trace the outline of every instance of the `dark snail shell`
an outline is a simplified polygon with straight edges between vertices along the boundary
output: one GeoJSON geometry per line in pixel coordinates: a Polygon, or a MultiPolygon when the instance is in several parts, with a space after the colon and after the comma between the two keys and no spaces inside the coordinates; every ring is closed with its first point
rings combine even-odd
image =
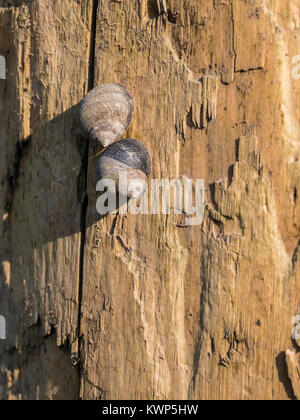
{"type": "Polygon", "coordinates": [[[113,83],[99,86],[90,91],[82,101],[80,107],[80,121],[84,134],[93,140],[99,142],[102,146],[106,147],[116,141],[120,140],[129,126],[134,109],[133,98],[124,86],[113,83]]]}
{"type": "Polygon", "coordinates": [[[146,146],[140,141],[136,139],[125,139],[114,143],[102,152],[98,161],[97,168],[97,176],[98,180],[105,179],[109,179],[115,181],[120,193],[125,194],[125,192],[119,189],[119,176],[121,172],[126,172],[128,181],[127,190],[126,192],[129,198],[138,198],[144,191],[146,182],[151,173],[152,163],[151,156],[146,146]]]}

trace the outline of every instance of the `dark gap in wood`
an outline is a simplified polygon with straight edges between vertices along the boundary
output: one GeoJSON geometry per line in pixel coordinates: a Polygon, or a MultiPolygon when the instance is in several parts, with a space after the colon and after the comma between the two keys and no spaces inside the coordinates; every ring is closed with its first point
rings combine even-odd
{"type": "Polygon", "coordinates": [[[96,44],[97,22],[97,15],[99,4],[99,0],[93,0],[92,22],[91,33],[91,38],[90,42],[91,48],[90,47],[89,67],[89,71],[88,90],[92,90],[94,86],[95,70],[95,56],[96,44]]]}
{"type": "MultiPolygon", "coordinates": [[[[80,254],[79,280],[78,297],[78,359],[79,381],[78,398],[80,401],[81,385],[81,373],[82,369],[81,352],[81,328],[82,306],[83,289],[84,265],[84,255],[86,239],[86,223],[88,207],[88,196],[87,192],[88,180],[89,145],[87,140],[83,162],[83,166],[85,174],[84,183],[84,189],[85,191],[81,209],[80,224],[81,235],[80,254]]],[[[89,66],[88,79],[88,91],[92,90],[94,86],[95,70],[95,56],[96,44],[97,22],[97,16],[99,4],[99,0],[93,0],[90,46],[89,66]]]]}
{"type": "Polygon", "coordinates": [[[297,187],[294,187],[294,191],[293,196],[294,200],[294,204],[297,204],[298,198],[298,192],[297,187]]]}
{"type": "Polygon", "coordinates": [[[236,162],[239,162],[240,158],[240,139],[237,139],[235,143],[235,154],[236,162]]]}
{"type": "Polygon", "coordinates": [[[227,187],[228,189],[231,185],[233,181],[234,177],[234,172],[235,166],[233,165],[231,165],[228,170],[228,182],[227,187]]]}

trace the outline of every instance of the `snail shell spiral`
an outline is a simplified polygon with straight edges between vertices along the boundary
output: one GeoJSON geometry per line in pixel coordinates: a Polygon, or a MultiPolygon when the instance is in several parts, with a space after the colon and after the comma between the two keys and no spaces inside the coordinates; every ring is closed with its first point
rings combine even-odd
{"type": "Polygon", "coordinates": [[[104,150],[98,161],[97,168],[97,176],[98,180],[105,179],[109,179],[115,182],[120,193],[128,196],[126,197],[136,199],[144,193],[146,185],[147,179],[151,175],[152,161],[151,156],[147,148],[140,140],[134,139],[125,139],[114,143],[104,150]],[[125,171],[127,175],[127,183],[126,190],[123,190],[119,184],[120,174],[125,171]]]}
{"type": "Polygon", "coordinates": [[[124,86],[113,83],[99,86],[90,91],[82,101],[80,107],[80,121],[84,134],[93,140],[99,142],[102,146],[106,147],[122,138],[130,123],[134,109],[133,98],[124,86]]]}

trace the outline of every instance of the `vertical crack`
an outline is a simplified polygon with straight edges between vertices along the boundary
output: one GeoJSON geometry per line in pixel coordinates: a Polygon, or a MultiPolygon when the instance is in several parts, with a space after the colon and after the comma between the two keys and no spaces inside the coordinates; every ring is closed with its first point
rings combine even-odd
{"type": "MultiPolygon", "coordinates": [[[[89,143],[87,140],[83,156],[82,164],[84,173],[84,197],[82,203],[80,219],[81,238],[80,249],[79,283],[78,294],[78,350],[79,372],[79,380],[78,399],[80,399],[81,389],[81,375],[82,371],[81,350],[81,329],[82,307],[83,287],[84,265],[84,256],[86,237],[86,223],[88,207],[88,195],[87,191],[88,183],[88,173],[89,151],[89,143]]],[[[88,91],[92,90],[94,86],[95,70],[95,56],[96,44],[97,22],[97,15],[99,3],[99,0],[93,0],[92,11],[90,46],[89,58],[88,81],[88,91]]]]}
{"type": "Polygon", "coordinates": [[[95,69],[95,54],[96,44],[97,22],[97,15],[99,3],[99,0],[93,0],[92,22],[91,33],[90,49],[89,66],[89,75],[88,88],[89,90],[93,89],[94,85],[95,69]]]}
{"type": "Polygon", "coordinates": [[[235,43],[235,25],[234,14],[234,10],[233,1],[231,1],[231,11],[232,29],[232,47],[234,55],[234,73],[236,73],[236,72],[237,64],[236,66],[237,60],[237,53],[235,43]]]}

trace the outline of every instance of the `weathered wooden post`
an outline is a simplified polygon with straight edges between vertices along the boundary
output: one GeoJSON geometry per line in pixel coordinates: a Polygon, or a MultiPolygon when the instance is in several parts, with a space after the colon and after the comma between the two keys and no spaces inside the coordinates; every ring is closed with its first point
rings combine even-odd
{"type": "Polygon", "coordinates": [[[300,182],[299,101],[300,7],[297,1],[233,0],[144,0],[100,1],[27,0],[0,7],[0,55],[6,59],[6,74],[0,58],[0,314],[7,320],[6,340],[0,340],[0,399],[294,399],[298,397],[299,341],[295,335],[295,317],[300,316],[300,182]],[[133,93],[136,111],[125,137],[141,139],[152,153],[154,179],[205,179],[205,216],[201,226],[186,226],[182,214],[118,214],[100,218],[96,211],[96,166],[100,149],[82,137],[78,119],[78,104],[92,87],[109,82],[120,83],[133,93]]]}

